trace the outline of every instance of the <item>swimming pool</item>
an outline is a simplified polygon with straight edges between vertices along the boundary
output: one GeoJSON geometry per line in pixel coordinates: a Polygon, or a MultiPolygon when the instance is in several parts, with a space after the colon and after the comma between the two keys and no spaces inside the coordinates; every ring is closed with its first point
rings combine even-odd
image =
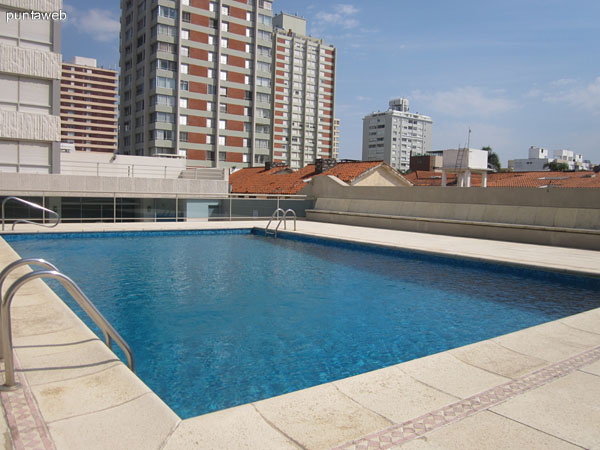
{"type": "Polygon", "coordinates": [[[314,242],[313,238],[273,239],[250,233],[249,229],[226,232],[193,232],[78,234],[5,237],[22,257],[45,257],[77,282],[134,349],[139,376],[183,418],[261,399],[372,370],[510,332],[600,306],[600,280],[398,251],[329,242],[314,242]]]}

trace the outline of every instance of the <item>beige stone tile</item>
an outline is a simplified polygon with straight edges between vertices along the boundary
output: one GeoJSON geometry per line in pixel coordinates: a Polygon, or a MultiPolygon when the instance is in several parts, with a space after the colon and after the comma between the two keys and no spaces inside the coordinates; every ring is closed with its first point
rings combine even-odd
{"type": "Polygon", "coordinates": [[[586,448],[600,448],[600,377],[576,371],[564,377],[520,395],[506,402],[491,408],[491,410],[524,424],[553,435],[586,448]]]}
{"type": "Polygon", "coordinates": [[[597,362],[582,367],[579,369],[580,371],[600,376],[600,361],[595,361],[597,362]]]}
{"type": "Polygon", "coordinates": [[[49,422],[89,413],[116,406],[125,403],[150,391],[148,388],[123,365],[118,365],[97,373],[73,379],[45,384],[32,387],[32,391],[36,398],[44,419],[49,422]]]}
{"type": "Polygon", "coordinates": [[[451,350],[450,353],[460,360],[466,363],[497,374],[506,377],[514,378],[518,377],[549,364],[547,361],[531,356],[527,356],[513,351],[501,346],[494,341],[488,340],[451,350]]]}
{"type": "Polygon", "coordinates": [[[112,353],[104,343],[99,340],[93,340],[71,345],[50,347],[55,351],[51,353],[36,354],[38,348],[34,347],[28,348],[22,348],[17,350],[22,371],[27,378],[30,385],[32,386],[80,377],[102,371],[121,363],[119,359],[112,353]]]}
{"type": "Polygon", "coordinates": [[[457,397],[450,396],[442,392],[424,385],[402,371],[396,366],[386,368],[344,379],[334,383],[338,389],[361,405],[385,417],[393,422],[398,423],[409,420],[456,401],[457,397]]]}
{"type": "Polygon", "coordinates": [[[408,443],[396,448],[404,450],[423,450],[427,449],[436,450],[496,450],[500,449],[507,450],[567,450],[580,448],[562,440],[487,411],[486,410],[452,425],[440,428],[408,443]]]}
{"type": "Polygon", "coordinates": [[[157,397],[153,394],[147,394],[132,401],[116,407],[93,413],[54,422],[47,426],[58,450],[77,450],[81,449],[92,450],[146,450],[159,449],[180,419],[157,397]]]}
{"type": "Polygon", "coordinates": [[[600,335],[578,330],[555,321],[528,329],[498,337],[493,339],[493,341],[505,347],[517,352],[554,362],[568,358],[600,344],[600,335]]]}
{"type": "Polygon", "coordinates": [[[0,448],[9,449],[13,448],[11,440],[11,436],[4,409],[0,406],[0,448]]]}
{"type": "Polygon", "coordinates": [[[577,329],[593,333],[600,335],[600,307],[592,310],[588,311],[561,319],[560,322],[577,329]]]}
{"type": "Polygon", "coordinates": [[[398,365],[402,371],[425,384],[454,396],[462,398],[468,397],[509,381],[508,378],[493,374],[463,362],[448,353],[444,352],[398,365]]]}
{"type": "Polygon", "coordinates": [[[72,311],[63,303],[57,300],[40,305],[36,305],[11,308],[12,320],[12,331],[14,337],[29,336],[63,331],[73,327],[78,327],[83,324],[72,311]]]}
{"type": "Polygon", "coordinates": [[[254,449],[269,450],[299,449],[297,445],[267,423],[251,404],[238,407],[186,420],[181,423],[165,445],[164,450],[189,449],[226,449],[231,450],[246,449],[250,450],[254,449]]]}
{"type": "Polygon", "coordinates": [[[87,327],[83,326],[76,326],[55,332],[25,336],[13,336],[13,344],[17,354],[24,357],[45,355],[64,352],[71,346],[92,341],[99,341],[98,337],[87,327]]]}
{"type": "Polygon", "coordinates": [[[331,384],[324,385],[265,400],[255,403],[256,408],[267,421],[307,449],[320,449],[332,447],[364,435],[390,426],[391,422],[376,414],[362,407],[339,391],[331,384]]]}

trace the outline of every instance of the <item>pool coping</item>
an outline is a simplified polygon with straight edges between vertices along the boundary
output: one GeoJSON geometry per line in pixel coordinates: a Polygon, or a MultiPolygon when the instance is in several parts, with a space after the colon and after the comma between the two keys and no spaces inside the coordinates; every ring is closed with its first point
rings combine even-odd
{"type": "MultiPolygon", "coordinates": [[[[186,448],[207,445],[217,448],[253,447],[259,444],[264,448],[327,448],[340,446],[360,448],[362,442],[355,440],[374,435],[384,436],[391,427],[426,414],[527,375],[567,361],[580,353],[594,351],[600,344],[600,333],[593,323],[600,323],[600,308],[489,340],[338,381],[182,421],[136,377],[124,367],[52,291],[43,284],[35,287],[35,299],[27,298],[21,307],[15,302],[14,323],[19,334],[19,321],[28,324],[27,316],[37,311],[51,309],[65,321],[58,330],[52,325],[42,334],[15,336],[17,358],[26,371],[20,373],[31,396],[27,405],[37,407],[37,419],[20,429],[14,415],[9,418],[9,429],[21,437],[47,427],[52,447],[45,444],[44,448],[104,448],[110,445],[116,448],[186,448]],[[408,408],[424,414],[389,413],[395,409],[381,401],[382,389],[389,398],[397,396],[397,391],[386,392],[386,387],[395,383],[413,388],[403,392],[405,396],[424,395],[435,399],[430,409],[408,408]],[[58,344],[78,349],[75,357],[63,377],[56,378],[56,370],[48,380],[32,369],[58,355],[65,366],[70,352],[57,352],[47,344],[54,337],[62,341],[58,344]],[[474,393],[456,380],[445,386],[433,376],[437,372],[451,369],[473,384],[474,393]],[[118,391],[111,405],[99,400],[99,390],[85,390],[81,385],[106,384],[103,389],[118,391]],[[499,363],[488,356],[489,347],[506,359],[513,358],[518,371],[511,374],[506,361],[501,361],[501,374],[494,365],[499,363]],[[113,439],[103,435],[124,427],[124,420],[129,433],[135,428],[137,440],[113,439]],[[533,349],[552,343],[553,351],[543,350],[544,358],[522,349],[523,340],[533,349]],[[85,402],[64,398],[68,392],[88,398],[85,402]],[[83,361],[80,350],[94,355],[92,359],[83,361]],[[370,396],[380,401],[369,400],[368,390],[378,388],[370,396]],[[324,416],[329,419],[325,428],[320,424],[324,416]],[[89,430],[85,433],[78,431],[83,424],[89,430]]],[[[2,238],[0,242],[0,261],[2,265],[17,257],[2,238]]],[[[381,236],[370,240],[363,237],[373,230],[350,226],[362,234],[364,243],[380,245],[381,236]]],[[[224,227],[225,223],[194,224],[183,229],[211,229],[224,227]]],[[[318,225],[302,222],[300,227],[316,237],[318,225]]],[[[12,444],[17,448],[30,448],[35,439],[26,441],[15,439],[12,444]]],[[[566,267],[566,272],[593,275],[598,272],[566,267]]],[[[320,237],[328,237],[337,227],[328,224],[320,237]]],[[[600,252],[589,252],[592,260],[600,262],[600,252]]],[[[247,222],[248,227],[264,227],[266,223],[247,222]]],[[[522,250],[527,244],[504,243],[522,250]]],[[[572,249],[552,249],[558,253],[571,253],[572,249]]],[[[405,238],[412,233],[397,232],[396,236],[405,238]]],[[[228,227],[240,228],[241,223],[235,222],[228,227]]],[[[336,229],[342,234],[348,227],[344,226],[336,229]]],[[[2,401],[8,400],[9,394],[2,394],[2,401]]],[[[408,246],[390,245],[405,250],[408,246]]],[[[378,445],[394,444],[383,440],[378,445]]],[[[12,409],[8,403],[5,412],[12,409]]],[[[536,266],[526,261],[528,267],[536,266]]]]}

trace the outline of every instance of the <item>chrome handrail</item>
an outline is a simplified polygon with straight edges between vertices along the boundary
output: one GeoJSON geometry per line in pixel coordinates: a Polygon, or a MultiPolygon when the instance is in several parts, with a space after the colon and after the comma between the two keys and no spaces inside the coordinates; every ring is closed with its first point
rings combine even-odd
{"type": "Polygon", "coordinates": [[[277,234],[277,232],[282,221],[283,221],[284,225],[284,229],[287,230],[287,224],[286,220],[288,213],[289,213],[293,214],[294,222],[294,231],[296,231],[296,223],[297,217],[295,211],[292,209],[287,209],[284,214],[283,219],[280,220],[275,230],[275,234],[277,234]]]}
{"type": "Polygon", "coordinates": [[[40,271],[29,273],[19,278],[10,286],[2,299],[1,308],[1,322],[2,344],[5,363],[5,382],[0,389],[5,391],[17,389],[19,386],[15,379],[10,307],[16,292],[24,285],[30,281],[41,278],[50,278],[58,280],[94,322],[102,331],[105,337],[105,344],[112,349],[112,339],[116,342],[125,353],[128,363],[128,367],[135,373],[135,364],[133,354],[128,344],[96,308],[75,282],[65,275],[57,271],[40,271]]]}
{"type": "Polygon", "coordinates": [[[21,203],[29,206],[43,211],[55,216],[56,222],[52,225],[48,225],[41,223],[31,221],[24,219],[18,219],[13,222],[12,230],[14,231],[15,225],[18,223],[26,223],[44,227],[49,228],[53,228],[57,226],[60,222],[60,215],[56,212],[35,203],[22,199],[18,197],[11,196],[4,199],[2,203],[1,210],[2,232],[5,228],[5,204],[10,200],[14,200],[21,203]]]}
{"type": "Polygon", "coordinates": [[[272,215],[265,229],[265,234],[275,234],[276,236],[276,229],[273,233],[269,233],[269,227],[276,216],[280,221],[281,224],[281,219],[279,213],[283,213],[283,217],[285,217],[285,211],[281,208],[277,208],[272,215]]]}
{"type": "MultiPolygon", "coordinates": [[[[29,258],[25,258],[14,262],[5,267],[0,274],[0,301],[2,298],[2,287],[10,272],[11,272],[17,268],[26,265],[37,265],[46,268],[46,269],[58,271],[58,269],[52,264],[42,259],[29,258]]],[[[0,360],[3,356],[2,335],[0,332],[0,360]]],[[[1,307],[0,309],[0,315],[1,313],[1,307]]]]}

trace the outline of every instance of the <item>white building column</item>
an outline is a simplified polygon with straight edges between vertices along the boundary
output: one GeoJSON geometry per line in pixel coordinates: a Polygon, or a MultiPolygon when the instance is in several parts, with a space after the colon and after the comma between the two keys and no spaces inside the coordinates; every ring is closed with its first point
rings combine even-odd
{"type": "Polygon", "coordinates": [[[465,177],[465,186],[467,187],[471,187],[471,171],[469,170],[467,170],[464,175],[465,177]]]}
{"type": "Polygon", "coordinates": [[[487,187],[487,172],[483,172],[482,175],[482,187],[487,187]]]}
{"type": "Polygon", "coordinates": [[[442,178],[441,185],[442,187],[446,187],[447,183],[447,173],[444,169],[442,172],[442,178]]]}

